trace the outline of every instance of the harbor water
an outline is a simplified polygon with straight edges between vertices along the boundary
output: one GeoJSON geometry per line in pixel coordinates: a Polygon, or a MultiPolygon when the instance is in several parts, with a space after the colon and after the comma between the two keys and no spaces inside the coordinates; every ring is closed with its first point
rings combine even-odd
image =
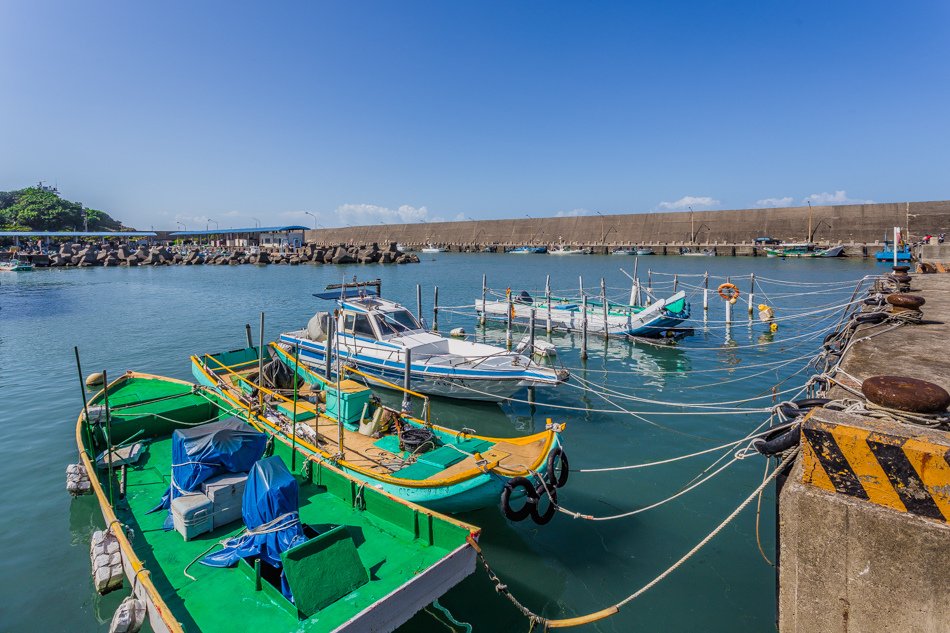
{"type": "MultiPolygon", "coordinates": [[[[504,344],[504,325],[475,326],[474,309],[484,274],[495,291],[543,290],[547,274],[556,293],[577,296],[580,275],[590,294],[597,294],[603,276],[611,298],[627,300],[631,281],[618,269],[633,270],[634,257],[567,257],[424,253],[418,265],[145,267],[38,270],[4,274],[0,282],[0,387],[4,433],[0,439],[0,473],[5,483],[0,524],[0,631],[104,631],[127,588],[101,598],[93,589],[89,571],[89,538],[104,523],[93,497],[71,499],[64,489],[66,464],[76,461],[75,423],[82,404],[73,351],[78,345],[85,374],[105,369],[112,378],[129,369],[190,380],[189,355],[244,347],[246,322],[256,334],[260,312],[266,313],[266,338],[300,327],[325,304],[311,295],[331,283],[380,277],[384,296],[416,309],[415,285],[423,287],[423,315],[432,324],[433,286],[439,286],[439,330],[462,326],[481,340],[504,344]]],[[[768,420],[768,412],[738,413],[733,408],[765,409],[806,382],[808,357],[820,349],[825,328],[833,326],[859,277],[886,269],[860,259],[787,260],[743,257],[643,257],[638,275],[646,287],[648,267],[657,296],[672,295],[673,272],[692,303],[691,333],[672,345],[650,345],[590,337],[588,361],[581,361],[579,334],[553,334],[558,364],[571,369],[570,383],[505,405],[434,400],[433,421],[454,428],[469,427],[484,435],[511,436],[542,430],[548,418],[568,425],[563,435],[573,472],[559,499],[565,508],[594,516],[617,515],[666,499],[689,484],[727,450],[651,468],[585,474],[576,470],[642,463],[693,453],[738,439],[768,420]],[[773,306],[779,325],[776,331],[747,316],[746,296],[752,271],[758,278],[755,302],[773,306]],[[724,303],[714,290],[729,275],[743,294],[733,309],[733,326],[724,325],[724,303]],[[708,323],[703,327],[702,272],[711,274],[708,323]]],[[[715,527],[762,481],[767,460],[757,455],[736,462],[701,486],[655,509],[618,520],[594,522],[560,513],[547,526],[507,522],[495,506],[461,516],[481,528],[484,554],[512,592],[531,610],[551,618],[578,616],[617,603],[666,569],[715,527]]],[[[582,630],[773,631],[775,614],[775,555],[774,488],[765,493],[757,519],[755,502],[704,549],[657,586],[610,618],[582,630]]],[[[529,623],[498,593],[481,568],[440,600],[458,621],[470,623],[475,631],[526,631],[529,623]]],[[[431,607],[415,616],[402,630],[430,632],[463,631],[431,607]]]]}

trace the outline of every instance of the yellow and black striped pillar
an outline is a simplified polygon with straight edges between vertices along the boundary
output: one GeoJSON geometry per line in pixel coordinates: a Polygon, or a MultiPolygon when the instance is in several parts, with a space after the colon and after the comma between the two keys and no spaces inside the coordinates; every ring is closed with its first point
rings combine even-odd
{"type": "Polygon", "coordinates": [[[924,427],[816,409],[805,420],[802,427],[803,482],[825,490],[854,497],[894,509],[946,523],[950,522],[950,433],[924,427]]]}

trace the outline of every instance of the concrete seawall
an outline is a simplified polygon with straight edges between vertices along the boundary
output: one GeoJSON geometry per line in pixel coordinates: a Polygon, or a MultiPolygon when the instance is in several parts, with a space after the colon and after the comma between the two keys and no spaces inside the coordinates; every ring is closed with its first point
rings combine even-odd
{"type": "MultiPolygon", "coordinates": [[[[888,413],[814,409],[802,424],[802,452],[779,496],[779,629],[781,633],[944,633],[950,629],[950,433],[945,426],[914,424],[888,413]]],[[[826,397],[861,402],[861,386],[872,376],[890,375],[929,381],[950,390],[950,365],[947,353],[950,274],[914,275],[910,291],[925,298],[922,323],[902,326],[861,325],[854,335],[862,340],[847,349],[826,397]]]]}
{"type": "MultiPolygon", "coordinates": [[[[613,246],[644,243],[657,244],[697,243],[702,244],[750,244],[756,237],[767,236],[786,241],[803,241],[808,231],[809,207],[787,207],[783,208],[604,215],[379,225],[313,230],[307,231],[307,241],[323,244],[351,243],[360,244],[397,242],[415,246],[430,242],[458,247],[477,245],[556,244],[561,239],[570,244],[613,246]]],[[[879,241],[896,226],[910,226],[913,238],[950,231],[950,201],[813,206],[810,212],[815,242],[872,243],[879,241]]]]}

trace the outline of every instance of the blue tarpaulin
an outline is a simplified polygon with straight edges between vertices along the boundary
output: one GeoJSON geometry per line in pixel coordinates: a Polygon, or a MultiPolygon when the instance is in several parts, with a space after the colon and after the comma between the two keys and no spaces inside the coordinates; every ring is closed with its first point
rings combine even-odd
{"type": "MultiPolygon", "coordinates": [[[[279,456],[259,460],[250,471],[243,496],[242,514],[247,528],[246,533],[225,542],[223,549],[204,557],[201,562],[212,567],[231,567],[244,558],[259,556],[262,561],[278,569],[282,568],[281,553],[303,543],[307,540],[299,521],[298,483],[279,456]]],[[[282,591],[287,598],[292,600],[291,592],[282,574],[282,591]]]]}
{"type": "MultiPolygon", "coordinates": [[[[245,422],[236,417],[190,428],[175,430],[172,437],[172,484],[158,505],[151,512],[169,508],[173,499],[186,493],[199,490],[203,482],[220,474],[247,472],[263,454],[267,440],[266,435],[255,430],[245,422]]],[[[165,528],[171,529],[170,515],[165,528]]]]}

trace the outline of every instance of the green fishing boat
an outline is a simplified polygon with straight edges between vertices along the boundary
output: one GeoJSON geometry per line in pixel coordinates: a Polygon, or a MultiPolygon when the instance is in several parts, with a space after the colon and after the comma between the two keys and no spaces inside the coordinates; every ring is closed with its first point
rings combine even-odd
{"type": "Polygon", "coordinates": [[[544,431],[519,437],[503,438],[480,436],[472,429],[455,430],[432,424],[428,418],[430,409],[428,396],[385,382],[390,388],[424,400],[422,419],[383,405],[360,379],[381,381],[353,367],[341,367],[342,380],[328,380],[312,370],[281,344],[272,343],[262,349],[254,347],[192,357],[192,374],[199,383],[216,389],[237,408],[245,411],[249,408],[261,411],[264,422],[296,439],[297,446],[313,459],[328,461],[368,485],[439,512],[458,513],[498,504],[508,519],[519,521],[528,518],[543,526],[556,515],[557,490],[568,482],[569,463],[560,438],[565,425],[548,422],[544,431]]]}
{"type": "Polygon", "coordinates": [[[76,422],[76,436],[81,462],[67,470],[72,493],[94,493],[100,505],[107,529],[95,534],[92,555],[96,588],[105,593],[124,583],[131,593],[115,616],[148,621],[153,631],[391,631],[474,571],[478,529],[369,487],[332,466],[295,450],[292,440],[205,386],[129,371],[91,398],[76,422]]]}

